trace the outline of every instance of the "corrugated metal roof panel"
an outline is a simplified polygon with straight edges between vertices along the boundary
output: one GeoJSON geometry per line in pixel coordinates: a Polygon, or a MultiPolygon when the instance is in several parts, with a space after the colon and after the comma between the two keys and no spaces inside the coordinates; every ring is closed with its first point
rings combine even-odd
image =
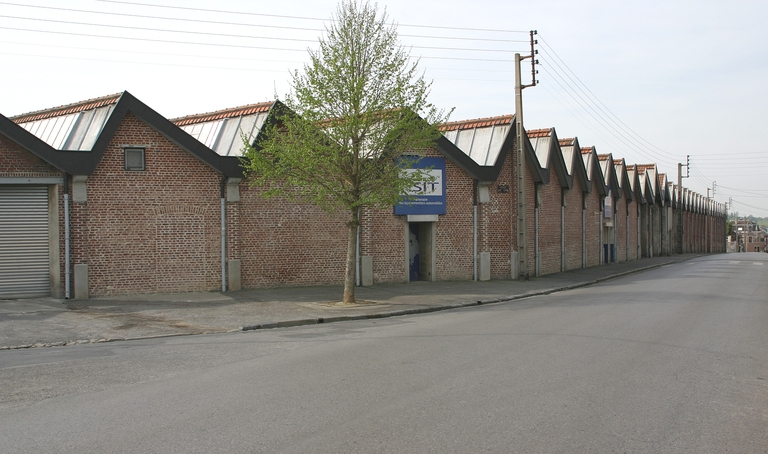
{"type": "Polygon", "coordinates": [[[573,158],[574,148],[572,145],[572,138],[570,146],[562,146],[563,140],[560,141],[561,145],[561,150],[568,174],[571,175],[573,174],[573,158]]]}
{"type": "Polygon", "coordinates": [[[484,166],[490,166],[494,165],[501,151],[501,149],[510,129],[510,123],[503,124],[492,124],[489,126],[478,127],[467,129],[452,129],[444,132],[445,137],[478,164],[484,166]]]}
{"type": "Polygon", "coordinates": [[[510,124],[506,124],[496,125],[493,130],[493,134],[489,146],[488,153],[486,159],[485,165],[495,165],[504,142],[510,130],[510,124]]]}
{"type": "Polygon", "coordinates": [[[488,156],[489,147],[493,133],[493,126],[489,127],[475,128],[474,138],[470,152],[470,156],[473,160],[481,165],[486,165],[486,161],[488,156]]]}
{"type": "Polygon", "coordinates": [[[475,133],[475,128],[471,129],[458,131],[456,138],[456,142],[453,143],[466,154],[471,157],[471,148],[473,140],[475,133]]]}
{"type": "Polygon", "coordinates": [[[224,156],[241,156],[244,145],[241,140],[241,132],[249,138],[249,144],[257,136],[268,114],[268,110],[240,117],[222,118],[200,123],[187,123],[180,125],[180,128],[218,154],[224,156]]]}
{"type": "Polygon", "coordinates": [[[549,156],[551,137],[547,136],[539,135],[535,134],[533,138],[531,138],[531,144],[535,151],[535,153],[540,164],[544,168],[549,168],[549,156]]]}
{"type": "MultiPolygon", "coordinates": [[[[43,117],[39,119],[33,119],[18,124],[55,149],[64,150],[90,150],[93,146],[115,105],[107,103],[106,105],[93,109],[57,116],[39,114],[43,117]]],[[[22,118],[33,118],[29,115],[22,118]]]]}
{"type": "Polygon", "coordinates": [[[108,106],[99,108],[94,111],[90,124],[84,127],[86,128],[83,140],[77,150],[91,150],[99,135],[114,107],[112,104],[108,106]]]}

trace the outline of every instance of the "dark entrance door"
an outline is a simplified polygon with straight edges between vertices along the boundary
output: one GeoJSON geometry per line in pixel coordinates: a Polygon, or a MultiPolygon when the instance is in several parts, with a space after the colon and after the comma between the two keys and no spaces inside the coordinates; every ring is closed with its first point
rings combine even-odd
{"type": "Polygon", "coordinates": [[[419,223],[409,223],[408,258],[409,256],[409,281],[416,281],[420,280],[420,266],[419,227],[419,223]]]}

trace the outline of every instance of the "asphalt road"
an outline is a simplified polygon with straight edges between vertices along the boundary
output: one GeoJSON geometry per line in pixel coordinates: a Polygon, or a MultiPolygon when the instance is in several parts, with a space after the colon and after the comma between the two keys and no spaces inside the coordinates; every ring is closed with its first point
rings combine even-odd
{"type": "Polygon", "coordinates": [[[496,452],[551,452],[768,453],[768,254],[748,253],[704,257],[589,287],[507,303],[423,315],[229,334],[0,352],[0,453],[92,452],[251,452],[332,453],[426,452],[447,453],[496,452]]]}

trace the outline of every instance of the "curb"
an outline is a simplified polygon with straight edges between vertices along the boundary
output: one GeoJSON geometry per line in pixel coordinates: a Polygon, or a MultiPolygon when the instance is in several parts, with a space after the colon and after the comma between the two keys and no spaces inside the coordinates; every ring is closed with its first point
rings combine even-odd
{"type": "Polygon", "coordinates": [[[379,313],[350,316],[325,317],[249,325],[241,327],[240,331],[249,331],[310,325],[348,321],[385,318],[434,312],[491,304],[508,302],[538,296],[547,295],[558,292],[589,286],[602,282],[676,263],[673,259],[672,261],[651,265],[606,276],[597,279],[544,290],[535,291],[506,298],[496,298],[488,300],[480,300],[473,302],[464,302],[442,306],[434,306],[379,313]]]}
{"type": "Polygon", "coordinates": [[[190,336],[204,334],[217,334],[293,327],[349,321],[377,319],[420,314],[492,304],[509,302],[517,300],[585,287],[610,280],[676,263],[676,259],[665,262],[617,273],[591,280],[543,290],[534,291],[509,297],[458,303],[441,306],[433,306],[370,314],[352,315],[289,320],[262,324],[246,325],[234,330],[191,333],[176,333],[153,335],[128,338],[105,338],[28,344],[15,346],[0,346],[0,351],[47,347],[54,347],[124,341],[143,340],[173,337],[190,336]]]}

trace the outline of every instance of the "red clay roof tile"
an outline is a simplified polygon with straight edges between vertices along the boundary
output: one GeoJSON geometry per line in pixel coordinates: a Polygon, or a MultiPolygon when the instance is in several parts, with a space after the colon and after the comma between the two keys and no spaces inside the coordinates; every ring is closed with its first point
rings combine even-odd
{"type": "Polygon", "coordinates": [[[533,138],[546,137],[550,136],[552,132],[552,128],[547,128],[543,129],[538,129],[528,130],[526,131],[529,138],[533,138]]]}
{"type": "Polygon", "coordinates": [[[483,118],[465,120],[449,122],[439,125],[439,129],[442,131],[446,131],[470,129],[481,127],[486,127],[496,125],[506,125],[510,124],[515,115],[511,114],[502,116],[483,118]]]}
{"type": "Polygon", "coordinates": [[[639,174],[644,174],[646,170],[650,169],[654,169],[656,167],[655,164],[636,164],[636,167],[639,174]]]}
{"type": "Polygon", "coordinates": [[[274,102],[259,103],[235,107],[212,112],[197,114],[171,119],[169,120],[178,126],[200,123],[223,119],[249,115],[256,113],[267,112],[274,104],[274,102]]]}
{"type": "Polygon", "coordinates": [[[574,144],[575,138],[562,138],[564,139],[559,139],[559,142],[560,146],[573,146],[574,144]]]}
{"type": "Polygon", "coordinates": [[[51,108],[27,113],[11,117],[9,118],[16,123],[22,123],[71,114],[94,109],[112,104],[116,104],[122,94],[121,93],[90,99],[66,105],[51,108]]]}

